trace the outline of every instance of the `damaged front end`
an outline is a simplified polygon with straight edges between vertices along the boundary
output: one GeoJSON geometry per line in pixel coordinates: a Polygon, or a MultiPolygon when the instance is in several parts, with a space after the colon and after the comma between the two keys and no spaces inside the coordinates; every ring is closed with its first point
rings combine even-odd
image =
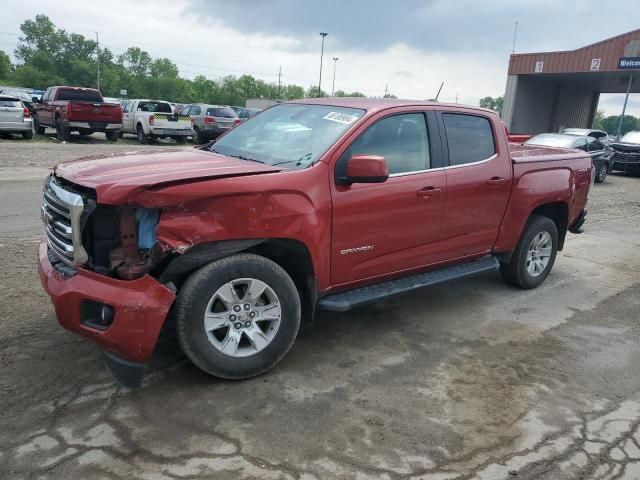
{"type": "Polygon", "coordinates": [[[83,235],[84,243],[89,259],[85,267],[102,274],[126,280],[133,280],[151,272],[162,257],[162,252],[157,245],[156,230],[160,215],[160,210],[137,207],[118,207],[98,205],[88,219],[83,235]]]}
{"type": "Polygon", "coordinates": [[[59,323],[64,327],[99,344],[106,356],[108,365],[119,382],[129,387],[139,386],[146,363],[150,360],[158,337],[175,297],[175,291],[158,281],[154,273],[160,263],[171,254],[158,247],[156,232],[161,210],[132,206],[118,207],[98,204],[93,191],[51,176],[44,185],[42,215],[46,236],[40,248],[39,271],[42,284],[52,300],[59,323]]]}

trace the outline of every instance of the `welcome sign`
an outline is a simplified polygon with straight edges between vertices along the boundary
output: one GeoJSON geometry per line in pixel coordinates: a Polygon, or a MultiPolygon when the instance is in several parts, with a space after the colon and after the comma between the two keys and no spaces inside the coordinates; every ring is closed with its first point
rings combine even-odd
{"type": "Polygon", "coordinates": [[[623,57],[619,59],[618,65],[618,69],[640,69],[640,57],[623,57]]]}

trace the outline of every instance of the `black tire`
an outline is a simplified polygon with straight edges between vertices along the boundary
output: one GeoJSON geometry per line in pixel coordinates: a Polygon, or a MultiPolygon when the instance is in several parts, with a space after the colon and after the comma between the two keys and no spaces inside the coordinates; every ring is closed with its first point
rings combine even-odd
{"type": "Polygon", "coordinates": [[[117,142],[121,135],[121,131],[119,130],[111,130],[106,132],[105,133],[105,134],[107,141],[113,142],[117,142]]]}
{"type": "Polygon", "coordinates": [[[601,162],[597,165],[597,169],[596,169],[594,182],[597,183],[603,183],[605,180],[609,172],[609,168],[607,163],[605,162],[601,162]]]}
{"type": "Polygon", "coordinates": [[[199,129],[194,129],[194,132],[192,138],[194,144],[199,145],[205,143],[203,140],[202,135],[199,129]]]}
{"type": "Polygon", "coordinates": [[[22,132],[22,136],[24,138],[22,139],[29,140],[33,138],[33,130],[28,130],[30,131],[26,131],[22,132]]]}
{"type": "Polygon", "coordinates": [[[178,144],[185,144],[186,140],[186,137],[184,136],[177,136],[179,137],[174,137],[174,138],[178,144]]]}
{"type": "Polygon", "coordinates": [[[148,144],[149,142],[149,137],[145,134],[142,126],[138,124],[137,129],[137,139],[138,143],[143,144],[148,144]]]}
{"type": "Polygon", "coordinates": [[[200,369],[213,376],[229,379],[246,379],[263,373],[274,367],[285,355],[293,344],[300,326],[301,314],[300,298],[294,283],[287,273],[276,263],[266,258],[253,254],[244,253],[231,256],[212,262],[193,273],[181,288],[175,304],[177,338],[187,357],[200,369]],[[226,283],[239,278],[255,278],[269,285],[278,297],[281,310],[280,324],[276,333],[268,345],[256,353],[242,357],[235,357],[224,354],[210,343],[204,328],[203,318],[208,302],[217,290],[226,283]]]}
{"type": "Polygon", "coordinates": [[[70,139],[70,130],[67,128],[63,126],[62,122],[60,117],[57,117],[55,122],[56,126],[56,136],[58,140],[63,141],[69,141],[70,139]]]}
{"type": "Polygon", "coordinates": [[[121,129],[119,132],[119,138],[123,138],[124,134],[124,133],[121,129]]]}
{"type": "Polygon", "coordinates": [[[535,288],[542,284],[552,269],[557,254],[558,244],[558,231],[555,222],[548,217],[537,215],[532,215],[529,219],[520,240],[513,253],[509,263],[501,263],[500,267],[500,271],[503,277],[506,282],[524,289],[530,289],[535,288]],[[551,252],[548,263],[542,272],[537,276],[532,276],[527,269],[527,260],[529,248],[534,238],[543,232],[547,232],[550,235],[552,243],[551,252]]]}
{"type": "Polygon", "coordinates": [[[45,127],[41,125],[40,124],[37,119],[37,116],[35,116],[33,121],[35,130],[38,135],[44,135],[45,133],[45,127]]]}

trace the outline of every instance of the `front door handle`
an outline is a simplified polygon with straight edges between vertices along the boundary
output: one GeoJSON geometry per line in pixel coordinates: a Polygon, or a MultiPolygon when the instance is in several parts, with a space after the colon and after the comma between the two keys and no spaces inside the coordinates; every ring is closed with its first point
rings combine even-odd
{"type": "Polygon", "coordinates": [[[504,184],[506,181],[506,179],[498,177],[494,177],[487,181],[487,184],[490,186],[498,186],[504,184]]]}
{"type": "Polygon", "coordinates": [[[438,196],[442,194],[442,189],[437,187],[430,186],[422,189],[417,192],[417,196],[420,197],[426,198],[438,196]]]}

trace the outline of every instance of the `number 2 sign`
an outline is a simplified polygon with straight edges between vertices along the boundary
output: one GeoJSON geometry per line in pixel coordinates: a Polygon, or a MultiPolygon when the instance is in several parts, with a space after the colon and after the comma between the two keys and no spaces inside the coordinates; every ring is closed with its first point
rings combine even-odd
{"type": "Polygon", "coordinates": [[[600,58],[594,58],[591,60],[590,71],[598,71],[600,70],[601,60],[600,58]]]}

